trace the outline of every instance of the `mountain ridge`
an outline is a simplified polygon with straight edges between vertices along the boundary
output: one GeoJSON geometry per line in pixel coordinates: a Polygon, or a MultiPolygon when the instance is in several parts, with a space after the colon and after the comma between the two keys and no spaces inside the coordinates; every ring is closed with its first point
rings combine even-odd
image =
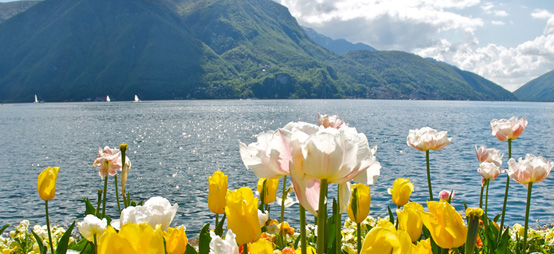
{"type": "Polygon", "coordinates": [[[514,91],[514,95],[519,99],[525,101],[535,101],[554,102],[554,69],[528,82],[521,87],[514,91]]]}

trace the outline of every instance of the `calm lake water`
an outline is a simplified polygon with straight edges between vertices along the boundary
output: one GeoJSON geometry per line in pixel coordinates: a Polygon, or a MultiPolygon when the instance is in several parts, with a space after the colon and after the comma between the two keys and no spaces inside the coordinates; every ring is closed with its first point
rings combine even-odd
{"type": "MultiPolygon", "coordinates": [[[[368,137],[370,146],[378,146],[377,157],[382,165],[381,177],[372,188],[371,217],[386,216],[387,206],[395,207],[386,191],[397,177],[409,177],[416,187],[411,199],[424,204],[428,196],[424,153],[406,145],[408,130],[429,126],[440,131],[445,130],[453,140],[444,150],[430,152],[433,189],[436,197],[441,189],[454,189],[456,194],[453,204],[457,210],[463,210],[463,201],[469,206],[479,206],[481,177],[476,171],[479,165],[475,155],[475,145],[497,148],[505,153],[503,168],[507,167],[507,142],[501,142],[491,135],[489,124],[491,120],[515,116],[528,118],[529,124],[521,137],[512,143],[512,157],[519,158],[530,152],[554,161],[554,103],[504,102],[346,100],[225,100],[221,101],[167,101],[72,103],[20,104],[0,106],[0,180],[0,224],[18,224],[24,217],[32,223],[45,224],[43,204],[36,191],[37,175],[48,166],[60,166],[55,199],[49,202],[52,222],[59,224],[70,224],[74,219],[84,219],[84,197],[89,197],[96,205],[97,189],[103,188],[103,182],[98,175],[98,168],[91,167],[99,148],[104,146],[117,147],[122,143],[129,143],[128,157],[133,161],[127,186],[134,200],[145,200],[154,196],[161,196],[180,206],[172,226],[184,224],[190,234],[195,235],[204,223],[215,220],[207,208],[208,178],[215,170],[221,170],[229,176],[229,189],[235,189],[244,186],[255,188],[257,179],[253,173],[245,168],[239,156],[238,142],[252,143],[259,132],[280,128],[290,121],[303,121],[317,123],[317,113],[337,114],[346,122],[368,137]]],[[[533,186],[531,217],[532,225],[554,223],[554,179],[550,175],[546,180],[533,186]]],[[[524,222],[526,191],[521,185],[511,181],[507,214],[508,225],[524,222]]],[[[490,185],[489,213],[500,213],[504,194],[505,173],[490,185]]],[[[108,194],[108,213],[117,219],[112,177],[108,194]]],[[[290,220],[296,219],[298,204],[288,210],[286,217],[290,220]]],[[[279,206],[273,205],[272,216],[278,217],[279,206]]],[[[335,186],[330,186],[330,195],[334,198],[335,186]]]]}

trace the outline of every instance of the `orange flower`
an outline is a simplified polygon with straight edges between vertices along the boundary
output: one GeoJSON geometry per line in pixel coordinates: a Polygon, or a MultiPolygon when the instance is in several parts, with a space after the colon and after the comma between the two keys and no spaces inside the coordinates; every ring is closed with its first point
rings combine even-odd
{"type": "Polygon", "coordinates": [[[282,250],[282,254],[295,254],[295,249],[291,247],[287,247],[282,250]]]}

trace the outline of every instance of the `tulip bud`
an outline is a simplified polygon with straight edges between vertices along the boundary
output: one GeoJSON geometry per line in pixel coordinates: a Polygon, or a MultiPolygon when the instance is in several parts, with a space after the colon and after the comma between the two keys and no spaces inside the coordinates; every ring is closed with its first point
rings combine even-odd
{"type": "Polygon", "coordinates": [[[261,178],[258,180],[257,187],[257,191],[259,192],[260,198],[263,204],[269,204],[275,201],[276,199],[277,191],[279,182],[279,178],[271,179],[261,178]]]}
{"type": "Polygon", "coordinates": [[[478,234],[479,224],[479,220],[483,214],[483,210],[480,208],[467,208],[466,211],[466,215],[468,223],[468,230],[466,243],[465,248],[465,253],[473,253],[475,247],[478,234]]]}
{"type": "Polygon", "coordinates": [[[53,167],[55,168],[48,167],[40,173],[38,179],[37,183],[37,187],[39,194],[40,198],[46,201],[51,200],[53,199],[55,195],[57,175],[60,168],[58,167],[53,167]]]}
{"type": "Polygon", "coordinates": [[[261,232],[261,228],[258,216],[258,211],[257,207],[258,203],[258,198],[255,198],[251,188],[246,187],[242,187],[237,190],[227,192],[226,199],[225,213],[227,216],[227,225],[236,235],[236,240],[237,244],[242,245],[246,243],[254,242],[260,238],[261,232]]]}
{"type": "Polygon", "coordinates": [[[182,226],[178,228],[173,228],[169,227],[167,232],[163,232],[164,240],[165,238],[166,248],[167,254],[180,254],[185,252],[188,241],[185,231],[185,228],[186,227],[182,226]]]}
{"type": "Polygon", "coordinates": [[[406,231],[409,235],[411,239],[411,242],[415,242],[420,238],[422,231],[423,223],[419,214],[420,211],[423,211],[423,207],[418,203],[410,202],[403,206],[403,210],[396,210],[397,215],[398,219],[398,229],[406,231]]]}
{"type": "Polygon", "coordinates": [[[350,219],[356,223],[360,223],[368,216],[370,208],[371,201],[370,192],[370,187],[366,185],[362,184],[353,184],[351,187],[352,193],[349,204],[347,207],[347,213],[350,219]]]}
{"type": "Polygon", "coordinates": [[[410,196],[414,189],[414,185],[410,182],[409,178],[398,178],[394,181],[393,185],[393,189],[388,188],[388,193],[392,195],[392,199],[395,204],[399,207],[403,206],[407,203],[408,203],[410,196]]]}
{"type": "Polygon", "coordinates": [[[210,211],[216,214],[221,214],[225,212],[226,199],[225,199],[227,191],[228,180],[228,176],[226,176],[223,172],[219,171],[214,172],[212,176],[209,177],[209,185],[208,204],[210,211]]]}

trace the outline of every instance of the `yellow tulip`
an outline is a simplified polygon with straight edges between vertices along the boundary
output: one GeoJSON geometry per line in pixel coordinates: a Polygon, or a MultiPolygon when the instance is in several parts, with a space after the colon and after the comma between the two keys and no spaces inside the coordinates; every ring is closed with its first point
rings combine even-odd
{"type": "Polygon", "coordinates": [[[128,254],[143,253],[153,254],[160,253],[164,253],[163,235],[159,224],[155,229],[147,223],[142,223],[138,225],[134,223],[127,223],[123,225],[118,234],[110,225],[107,229],[104,234],[101,235],[98,244],[98,254],[124,253],[128,254]]]}
{"type": "Polygon", "coordinates": [[[51,200],[53,199],[55,195],[56,185],[56,181],[58,173],[60,168],[58,167],[53,167],[55,168],[48,167],[40,173],[38,179],[37,183],[37,187],[39,194],[40,198],[46,201],[51,200]]]}
{"type": "Polygon", "coordinates": [[[257,186],[257,190],[259,193],[261,199],[264,204],[269,204],[275,201],[279,182],[279,178],[272,179],[260,178],[258,181],[257,186]]]}
{"type": "Polygon", "coordinates": [[[347,207],[347,213],[350,219],[356,223],[360,223],[368,216],[370,208],[371,201],[370,192],[370,187],[366,185],[362,184],[353,184],[351,187],[352,191],[352,195],[351,195],[349,204],[347,207]]]}
{"type": "Polygon", "coordinates": [[[428,239],[417,242],[417,245],[413,245],[412,248],[412,254],[433,254],[432,249],[430,242],[430,238],[428,238],[428,239]]]}
{"type": "Polygon", "coordinates": [[[225,212],[227,216],[227,225],[236,235],[236,240],[237,244],[242,245],[246,243],[254,242],[260,238],[261,232],[261,228],[258,216],[258,198],[255,198],[252,189],[246,187],[242,187],[237,190],[227,192],[225,212]]]}
{"type": "Polygon", "coordinates": [[[429,212],[420,211],[420,215],[424,225],[428,228],[433,239],[439,247],[447,249],[459,247],[465,243],[467,234],[467,229],[460,214],[447,202],[443,201],[438,202],[434,201],[428,201],[427,204],[429,212]]]}
{"type": "Polygon", "coordinates": [[[267,240],[264,238],[260,238],[260,239],[250,245],[249,252],[249,253],[254,254],[273,254],[273,248],[272,243],[267,240]]]}
{"type": "Polygon", "coordinates": [[[403,206],[407,203],[408,203],[410,196],[412,193],[414,189],[414,185],[410,182],[409,178],[398,178],[394,181],[393,185],[393,189],[388,188],[388,193],[392,195],[392,199],[395,204],[399,207],[403,206]]]}
{"type": "Polygon", "coordinates": [[[365,254],[369,254],[390,253],[395,254],[410,253],[411,251],[412,245],[410,241],[410,237],[407,232],[400,230],[396,230],[394,225],[390,221],[384,220],[380,220],[375,227],[370,230],[365,239],[361,249],[361,253],[365,254]]]}
{"type": "MultiPolygon", "coordinates": [[[[309,254],[317,254],[315,248],[314,248],[310,246],[309,245],[306,249],[306,253],[309,254]]],[[[299,247],[300,248],[296,249],[295,254],[300,254],[302,253],[302,249],[299,247]]]]}
{"type": "Polygon", "coordinates": [[[166,250],[168,254],[181,254],[185,252],[188,242],[188,241],[185,230],[184,231],[184,226],[182,226],[178,228],[173,228],[169,227],[167,232],[163,232],[163,234],[166,244],[166,250]]]}
{"type": "Polygon", "coordinates": [[[419,212],[423,211],[423,207],[418,203],[410,202],[403,206],[403,210],[396,210],[397,215],[398,219],[398,228],[407,232],[410,236],[411,242],[415,242],[420,238],[422,230],[423,224],[419,212]]]}
{"type": "Polygon", "coordinates": [[[212,176],[209,177],[209,185],[208,204],[210,211],[216,214],[221,214],[225,212],[226,192],[227,192],[228,178],[224,173],[218,170],[219,171],[214,172],[212,176]]]}

